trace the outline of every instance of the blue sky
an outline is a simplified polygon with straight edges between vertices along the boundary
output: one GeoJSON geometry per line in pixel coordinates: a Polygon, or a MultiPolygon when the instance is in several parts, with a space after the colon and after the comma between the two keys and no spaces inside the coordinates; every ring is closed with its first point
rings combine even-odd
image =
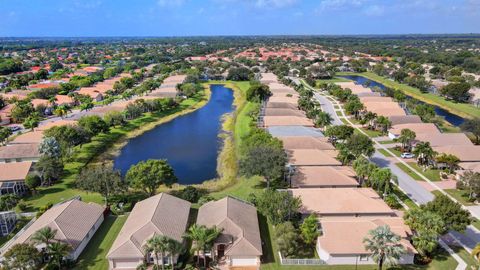
{"type": "Polygon", "coordinates": [[[480,33],[480,0],[0,0],[0,36],[179,36],[202,35],[237,35],[326,34],[390,34],[413,33],[480,33]]]}

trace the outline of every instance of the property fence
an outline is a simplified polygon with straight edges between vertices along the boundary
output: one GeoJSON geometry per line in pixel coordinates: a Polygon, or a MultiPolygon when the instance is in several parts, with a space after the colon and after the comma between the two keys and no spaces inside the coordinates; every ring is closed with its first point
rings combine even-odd
{"type": "Polygon", "coordinates": [[[327,263],[326,262],[320,259],[305,259],[287,258],[283,258],[282,254],[279,252],[278,252],[280,260],[280,263],[283,265],[324,265],[327,263]]]}

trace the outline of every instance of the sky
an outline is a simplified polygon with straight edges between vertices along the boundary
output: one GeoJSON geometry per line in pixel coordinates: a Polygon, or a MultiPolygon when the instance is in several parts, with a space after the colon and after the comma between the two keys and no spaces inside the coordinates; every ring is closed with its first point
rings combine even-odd
{"type": "Polygon", "coordinates": [[[201,36],[224,35],[347,35],[380,34],[480,33],[480,0],[0,0],[0,37],[69,37],[114,36],[201,36]]]}

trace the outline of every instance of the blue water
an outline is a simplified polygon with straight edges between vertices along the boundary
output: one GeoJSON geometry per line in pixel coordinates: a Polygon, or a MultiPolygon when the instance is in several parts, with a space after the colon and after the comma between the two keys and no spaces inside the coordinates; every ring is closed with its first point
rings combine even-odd
{"type": "Polygon", "coordinates": [[[114,167],[120,170],[122,174],[125,174],[131,166],[141,161],[149,159],[166,159],[173,168],[180,184],[194,184],[209,180],[217,177],[217,157],[221,147],[222,141],[218,136],[221,129],[221,118],[225,114],[233,111],[233,91],[221,85],[211,85],[211,97],[208,103],[203,107],[189,114],[175,118],[175,119],[146,132],[139,136],[131,139],[121,150],[121,152],[114,161],[114,167]]]}
{"type": "MultiPolygon", "coordinates": [[[[434,105],[433,104],[435,111],[435,113],[445,119],[446,121],[455,126],[460,126],[465,120],[465,119],[455,114],[450,113],[450,112],[439,107],[434,105]]],[[[349,76],[341,76],[341,77],[352,80],[353,81],[363,85],[365,83],[369,83],[369,87],[373,88],[374,87],[376,86],[383,90],[387,89],[386,88],[383,84],[377,82],[361,76],[357,76],[353,75],[352,76],[348,75],[349,76]]],[[[424,102],[417,100],[420,103],[424,103],[424,102]]],[[[412,98],[413,100],[413,97],[407,96],[408,98],[412,98]]]]}

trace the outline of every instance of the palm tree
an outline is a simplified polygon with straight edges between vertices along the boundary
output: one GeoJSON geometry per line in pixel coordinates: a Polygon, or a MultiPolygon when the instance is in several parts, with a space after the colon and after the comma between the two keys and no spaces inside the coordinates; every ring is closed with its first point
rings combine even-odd
{"type": "Polygon", "coordinates": [[[170,262],[172,266],[172,269],[175,269],[174,257],[184,252],[184,248],[183,244],[173,239],[170,239],[170,240],[168,243],[167,249],[170,256],[170,262]]]}
{"type": "Polygon", "coordinates": [[[370,186],[372,184],[366,181],[367,179],[370,180],[370,177],[377,167],[377,166],[366,159],[367,158],[362,157],[358,157],[353,163],[353,168],[356,174],[360,181],[359,180],[359,184],[363,186],[366,182],[367,186],[370,186]]]}
{"type": "Polygon", "coordinates": [[[458,162],[459,164],[460,160],[457,156],[450,154],[446,154],[444,153],[437,157],[436,158],[437,162],[440,163],[444,163],[447,165],[449,173],[453,173],[456,168],[458,167],[458,162]]]}
{"type": "Polygon", "coordinates": [[[396,265],[401,256],[405,253],[405,248],[400,244],[401,237],[393,233],[388,225],[384,225],[369,231],[368,236],[363,239],[363,241],[366,250],[370,251],[372,253],[371,257],[378,265],[379,270],[381,270],[384,264],[388,266],[396,265]]]}
{"type": "Polygon", "coordinates": [[[401,132],[400,137],[399,135],[398,139],[402,144],[402,149],[408,149],[409,152],[411,150],[413,141],[416,137],[416,133],[413,131],[409,129],[402,129],[401,132]]]}
{"type": "Polygon", "coordinates": [[[50,227],[43,227],[34,233],[32,237],[32,241],[37,244],[45,244],[48,248],[48,246],[56,236],[57,230],[53,229],[50,227]]]}
{"type": "Polygon", "coordinates": [[[430,143],[428,142],[421,142],[416,145],[414,150],[413,151],[413,152],[417,158],[417,161],[419,165],[427,166],[431,164],[432,160],[434,159],[437,154],[430,145],[430,143]]]}
{"type": "MultiPolygon", "coordinates": [[[[209,249],[214,240],[218,237],[221,232],[221,230],[215,227],[209,228],[203,225],[193,224],[189,229],[185,236],[188,240],[189,239],[193,241],[194,248],[197,255],[197,266],[199,263],[200,251],[202,251],[202,254],[205,254],[205,251],[209,249]]],[[[206,266],[206,261],[204,257],[204,266],[206,266]]]]}
{"type": "Polygon", "coordinates": [[[61,242],[52,242],[47,246],[47,250],[49,255],[51,259],[55,263],[58,268],[56,269],[60,269],[62,261],[63,258],[69,255],[72,250],[71,246],[65,243],[61,242]]]}
{"type": "Polygon", "coordinates": [[[480,260],[480,243],[478,243],[472,250],[471,255],[475,257],[479,262],[480,260]]]}
{"type": "Polygon", "coordinates": [[[168,250],[168,245],[171,240],[169,237],[162,235],[154,235],[153,237],[147,240],[145,248],[147,252],[153,252],[155,256],[156,262],[155,262],[158,266],[161,259],[162,265],[161,263],[162,269],[164,269],[164,265],[163,260],[168,250]]]}
{"type": "Polygon", "coordinates": [[[326,112],[322,112],[322,111],[317,114],[317,117],[315,122],[316,126],[318,126],[323,128],[331,124],[333,119],[332,118],[330,114],[326,112]]]}
{"type": "Polygon", "coordinates": [[[387,132],[387,131],[391,126],[391,122],[387,117],[383,116],[378,116],[376,119],[375,124],[376,126],[381,128],[381,130],[382,134],[388,133],[387,132]]]}
{"type": "Polygon", "coordinates": [[[363,125],[368,123],[369,127],[373,125],[373,121],[377,118],[377,114],[372,112],[367,112],[363,117],[361,121],[361,122],[363,125]]]}
{"type": "Polygon", "coordinates": [[[398,181],[395,175],[393,175],[389,168],[376,168],[371,174],[369,178],[369,180],[373,189],[374,189],[383,197],[391,192],[393,188],[393,182],[397,183],[396,182],[398,181]]]}

